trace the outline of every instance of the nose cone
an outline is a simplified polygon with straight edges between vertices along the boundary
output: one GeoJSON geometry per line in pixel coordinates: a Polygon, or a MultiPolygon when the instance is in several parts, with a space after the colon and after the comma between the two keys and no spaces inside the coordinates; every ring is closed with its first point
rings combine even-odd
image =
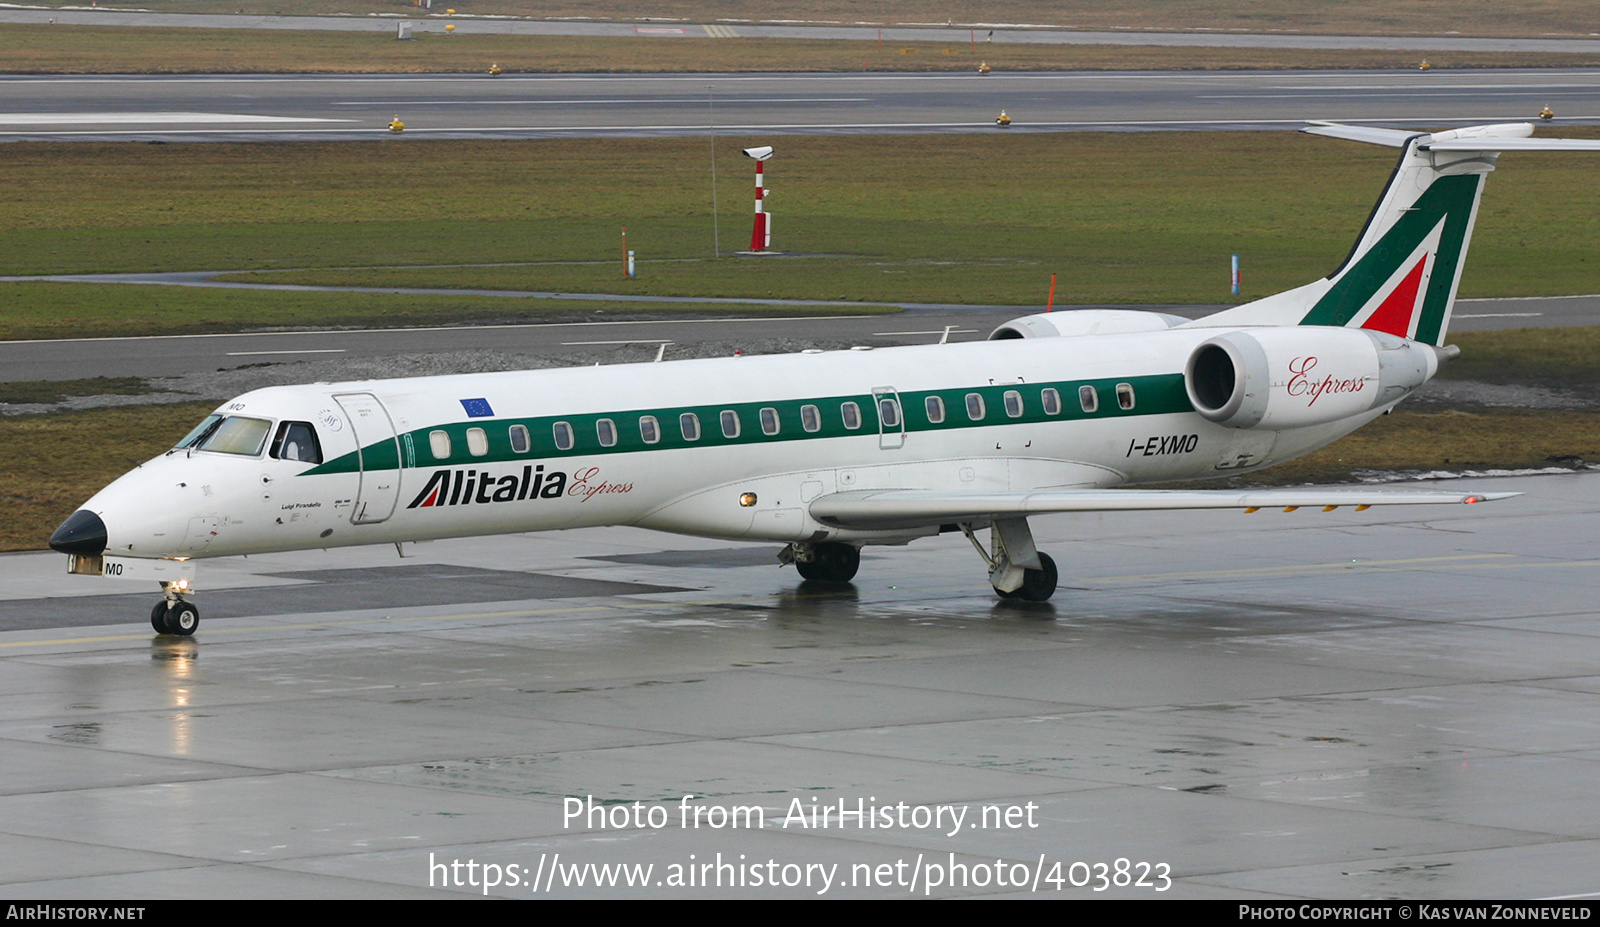
{"type": "Polygon", "coordinates": [[[105,525],[99,516],[89,510],[79,510],[58,527],[49,539],[49,547],[62,553],[84,555],[99,555],[106,549],[108,537],[105,525]]]}

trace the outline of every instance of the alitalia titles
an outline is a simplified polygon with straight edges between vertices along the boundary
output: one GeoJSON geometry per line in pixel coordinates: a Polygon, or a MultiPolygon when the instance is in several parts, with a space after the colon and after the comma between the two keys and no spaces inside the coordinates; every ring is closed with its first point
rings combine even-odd
{"type": "Polygon", "coordinates": [[[437,469],[406,508],[434,507],[530,501],[540,499],[577,498],[580,503],[589,501],[597,496],[632,492],[633,484],[608,481],[602,478],[599,467],[582,468],[570,474],[562,471],[546,471],[543,465],[523,465],[520,473],[498,475],[487,470],[465,469],[437,469]]]}

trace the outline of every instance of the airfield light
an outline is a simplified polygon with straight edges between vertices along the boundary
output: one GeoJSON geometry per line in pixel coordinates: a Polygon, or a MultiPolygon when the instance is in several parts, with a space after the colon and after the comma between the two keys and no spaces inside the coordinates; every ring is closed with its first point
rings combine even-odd
{"type": "Polygon", "coordinates": [[[755,214],[751,240],[750,251],[757,253],[763,252],[770,246],[771,232],[770,213],[765,211],[764,198],[767,191],[764,185],[764,162],[773,156],[774,150],[770,145],[743,149],[743,153],[756,161],[755,192],[755,214]]]}
{"type": "Polygon", "coordinates": [[[449,24],[445,27],[446,33],[453,33],[457,27],[454,24],[449,24]]]}

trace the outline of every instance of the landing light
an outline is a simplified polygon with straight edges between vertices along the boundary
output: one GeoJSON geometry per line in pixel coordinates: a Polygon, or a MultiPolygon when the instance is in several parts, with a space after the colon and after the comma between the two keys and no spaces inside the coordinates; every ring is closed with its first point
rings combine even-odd
{"type": "Polygon", "coordinates": [[[757,495],[752,492],[745,492],[740,495],[739,500],[740,507],[751,507],[757,504],[757,495]]]}

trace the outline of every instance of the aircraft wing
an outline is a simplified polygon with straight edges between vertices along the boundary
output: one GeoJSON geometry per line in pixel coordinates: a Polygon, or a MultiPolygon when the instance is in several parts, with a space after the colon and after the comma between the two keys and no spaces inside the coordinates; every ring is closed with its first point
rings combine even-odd
{"type": "Polygon", "coordinates": [[[976,493],[892,489],[841,492],[822,496],[810,502],[809,513],[823,524],[864,529],[923,526],[984,519],[1021,517],[1054,513],[1199,509],[1241,509],[1319,507],[1325,510],[1343,506],[1446,504],[1470,504],[1507,498],[1520,493],[1478,493],[1349,489],[1174,490],[1074,489],[976,493]]]}

